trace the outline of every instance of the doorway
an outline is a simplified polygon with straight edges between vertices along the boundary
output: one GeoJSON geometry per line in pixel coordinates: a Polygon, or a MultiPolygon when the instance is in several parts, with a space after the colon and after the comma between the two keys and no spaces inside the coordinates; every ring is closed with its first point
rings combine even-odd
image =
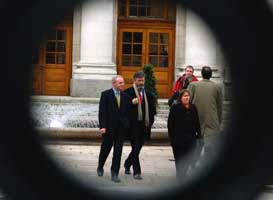
{"type": "Polygon", "coordinates": [[[133,75],[136,71],[141,70],[144,64],[152,64],[154,67],[154,74],[156,78],[157,82],[156,86],[158,91],[159,97],[164,98],[168,98],[171,90],[173,81],[174,49],[174,29],[152,28],[143,28],[139,29],[133,28],[126,28],[124,27],[119,29],[118,56],[118,74],[122,75],[125,79],[125,88],[130,87],[133,82],[133,75]]]}
{"type": "Polygon", "coordinates": [[[38,55],[35,59],[34,64],[34,70],[32,88],[32,93],[35,95],[51,95],[66,96],[70,94],[71,63],[72,55],[71,45],[72,41],[72,25],[63,25],[61,26],[53,27],[49,32],[46,40],[42,44],[38,51],[38,55]]]}

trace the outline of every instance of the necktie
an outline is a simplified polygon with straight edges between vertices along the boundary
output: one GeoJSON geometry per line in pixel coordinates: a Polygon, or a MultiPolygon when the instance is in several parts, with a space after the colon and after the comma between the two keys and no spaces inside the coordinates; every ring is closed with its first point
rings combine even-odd
{"type": "Polygon", "coordinates": [[[120,93],[118,92],[117,91],[116,96],[118,108],[120,108],[120,93]]]}
{"type": "Polygon", "coordinates": [[[142,92],[141,91],[139,92],[140,104],[142,104],[142,92]]]}

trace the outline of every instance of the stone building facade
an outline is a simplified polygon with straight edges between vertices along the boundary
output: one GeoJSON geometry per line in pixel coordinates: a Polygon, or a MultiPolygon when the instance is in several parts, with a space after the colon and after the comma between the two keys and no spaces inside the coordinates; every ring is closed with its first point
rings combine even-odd
{"type": "MultiPolygon", "coordinates": [[[[157,73],[158,77],[162,79],[162,84],[166,78],[167,82],[162,85],[161,90],[168,90],[162,97],[167,98],[173,83],[181,74],[185,66],[189,65],[193,65],[195,69],[195,74],[201,79],[200,71],[202,66],[207,65],[212,67],[213,71],[213,80],[224,86],[226,96],[229,96],[230,80],[228,73],[229,69],[222,53],[220,45],[216,40],[213,34],[199,17],[187,9],[179,5],[172,5],[172,13],[171,20],[146,19],[141,16],[139,21],[137,16],[129,16],[127,21],[123,19],[120,21],[120,14],[121,4],[141,1],[115,0],[102,0],[98,1],[86,1],[74,9],[72,21],[71,52],[71,63],[69,72],[67,76],[70,76],[67,85],[69,92],[65,95],[76,97],[99,97],[101,91],[111,86],[111,78],[117,74],[129,74],[125,81],[131,76],[134,70],[128,71],[122,71],[125,67],[119,67],[124,52],[120,35],[123,30],[132,30],[136,32],[146,29],[151,34],[149,28],[149,24],[155,23],[160,36],[166,32],[166,27],[172,27],[171,34],[168,38],[172,38],[173,43],[172,50],[168,49],[168,66],[157,73]],[[121,23],[126,24],[126,29],[122,29],[121,23]],[[130,27],[130,20],[134,20],[130,27]],[[144,24],[142,29],[141,24],[144,24]],[[168,75],[164,75],[163,72],[168,75]]],[[[151,6],[155,6],[154,0],[144,2],[151,2],[151,6]]],[[[149,47],[149,42],[146,48],[142,47],[142,52],[149,47]]]]}

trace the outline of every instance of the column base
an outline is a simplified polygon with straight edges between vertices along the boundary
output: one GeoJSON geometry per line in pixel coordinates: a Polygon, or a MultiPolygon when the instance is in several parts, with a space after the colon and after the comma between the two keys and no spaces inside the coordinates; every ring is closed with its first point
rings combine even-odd
{"type": "Polygon", "coordinates": [[[113,66],[109,67],[110,66],[103,66],[101,65],[96,67],[92,66],[77,66],[77,68],[73,70],[73,73],[71,81],[71,90],[70,92],[71,96],[76,97],[89,97],[96,98],[100,97],[101,92],[112,87],[112,78],[118,73],[114,70],[113,66]]]}

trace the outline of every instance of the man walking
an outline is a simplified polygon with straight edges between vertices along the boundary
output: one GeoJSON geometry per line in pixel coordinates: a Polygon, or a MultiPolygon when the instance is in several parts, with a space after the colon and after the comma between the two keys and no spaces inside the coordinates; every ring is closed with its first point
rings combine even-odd
{"type": "Polygon", "coordinates": [[[197,82],[193,82],[189,84],[188,89],[191,93],[192,103],[196,105],[198,112],[200,121],[201,131],[204,137],[205,147],[205,152],[215,153],[212,150],[214,143],[215,137],[220,131],[220,125],[222,117],[222,90],[220,86],[214,82],[209,79],[212,77],[212,71],[210,67],[204,66],[201,72],[203,80],[197,82]]]}
{"type": "Polygon", "coordinates": [[[112,88],[102,92],[99,104],[99,122],[100,132],[102,136],[102,142],[99,156],[97,172],[98,176],[103,176],[104,172],[103,167],[108,156],[111,150],[112,146],[114,147],[113,152],[112,164],[111,169],[111,180],[114,182],[121,182],[118,176],[119,172],[123,143],[124,132],[129,128],[129,121],[127,117],[128,112],[130,104],[129,98],[127,94],[123,92],[124,86],[124,81],[123,77],[118,75],[112,79],[112,88]]]}
{"type": "Polygon", "coordinates": [[[134,74],[134,82],[132,87],[131,87],[124,91],[129,95],[132,105],[129,112],[130,129],[129,133],[130,133],[129,137],[131,142],[132,149],[124,164],[125,170],[125,174],[131,174],[130,167],[133,166],[133,175],[134,179],[142,179],[141,172],[141,168],[139,158],[139,154],[147,136],[149,137],[151,133],[151,128],[154,122],[154,117],[156,114],[156,103],[154,95],[149,91],[144,88],[145,79],[145,75],[143,71],[139,71],[134,74]]]}

